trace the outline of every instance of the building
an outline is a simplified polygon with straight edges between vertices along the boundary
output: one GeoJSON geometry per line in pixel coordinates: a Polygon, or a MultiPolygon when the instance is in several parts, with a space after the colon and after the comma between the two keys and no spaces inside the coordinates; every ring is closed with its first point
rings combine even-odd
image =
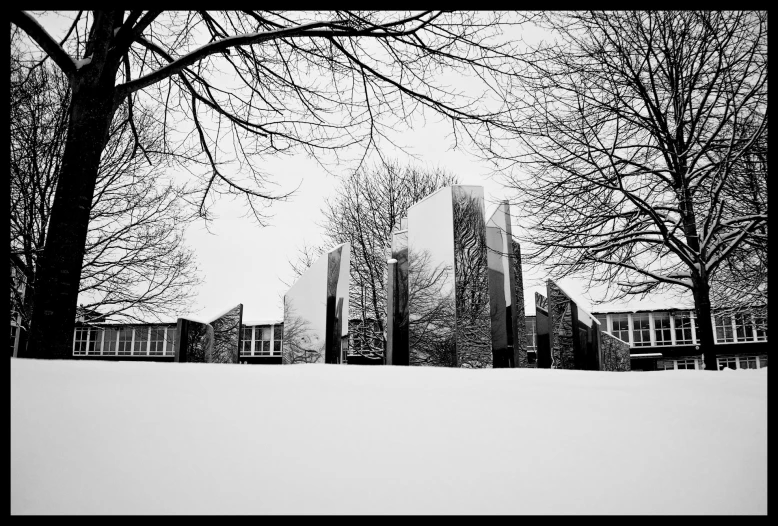
{"type": "MultiPolygon", "coordinates": [[[[696,332],[697,324],[694,310],[689,309],[657,309],[651,310],[592,312],[600,322],[602,330],[630,344],[631,369],[635,371],[673,370],[682,369],[704,369],[696,332]]],[[[754,308],[749,311],[716,314],[712,317],[717,357],[717,369],[728,367],[734,369],[759,368],[767,366],[767,335],[766,308],[754,308]]],[[[536,316],[527,316],[527,343],[531,366],[535,364],[537,347],[536,316]]]]}
{"type": "MultiPolygon", "coordinates": [[[[702,358],[696,347],[699,343],[696,333],[697,324],[694,311],[690,309],[649,310],[593,312],[594,317],[599,320],[603,331],[629,343],[631,367],[633,371],[692,369],[703,369],[702,358]]],[[[84,323],[82,318],[75,327],[73,341],[73,358],[80,359],[162,361],[174,362],[176,334],[176,322],[146,323],[116,323],[108,322],[84,323]]],[[[766,309],[755,308],[748,312],[713,315],[718,368],[729,367],[733,369],[760,368],[767,366],[767,336],[766,309]]],[[[253,320],[242,323],[239,359],[242,364],[281,364],[281,353],[283,338],[283,322],[279,320],[253,320]]],[[[526,320],[526,339],[529,367],[536,367],[537,353],[536,315],[527,315],[526,320]]],[[[378,358],[349,352],[346,363],[379,363],[378,358]]],[[[12,315],[11,326],[11,346],[12,356],[19,339],[19,331],[12,315]]],[[[349,329],[355,324],[361,324],[361,320],[350,320],[349,329]]],[[[353,341],[353,348],[359,347],[359,342],[353,341]]],[[[350,335],[359,331],[349,331],[350,335]]]]}

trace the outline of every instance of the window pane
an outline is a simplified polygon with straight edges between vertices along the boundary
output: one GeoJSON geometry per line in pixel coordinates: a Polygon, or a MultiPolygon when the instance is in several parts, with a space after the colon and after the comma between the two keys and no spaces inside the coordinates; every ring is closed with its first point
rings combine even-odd
{"type": "Polygon", "coordinates": [[[753,341],[751,326],[751,318],[750,314],[738,314],[734,316],[735,322],[735,331],[736,341],[753,341]]]}
{"type": "Polygon", "coordinates": [[[177,331],[177,327],[167,327],[167,337],[165,349],[165,355],[173,356],[175,353],[175,344],[177,331]]]}
{"type": "Polygon", "coordinates": [[[528,351],[536,351],[536,321],[533,319],[528,319],[525,321],[526,331],[526,335],[527,347],[528,351]]]}
{"type": "Polygon", "coordinates": [[[736,369],[736,359],[733,357],[728,357],[726,358],[718,358],[719,370],[726,368],[724,367],[728,367],[732,369],[736,369]]]}
{"type": "Polygon", "coordinates": [[[692,325],[695,321],[692,317],[692,313],[688,311],[677,313],[674,314],[674,319],[676,334],[676,345],[688,345],[693,344],[692,331],[692,325]]]}
{"type": "Polygon", "coordinates": [[[131,353],[131,346],[132,342],[133,328],[123,328],[119,330],[119,340],[117,348],[117,355],[122,356],[129,356],[131,353]]]}
{"type": "Polygon", "coordinates": [[[140,327],[135,330],[135,342],[134,344],[133,355],[147,355],[148,341],[149,331],[147,327],[140,327]]]}
{"type": "Polygon", "coordinates": [[[740,369],[757,369],[756,363],[757,357],[740,357],[739,362],[740,360],[740,369]]]}
{"type": "Polygon", "coordinates": [[[653,316],[656,345],[672,345],[670,323],[670,317],[669,313],[655,313],[653,316]]]}
{"type": "Polygon", "coordinates": [[[251,354],[252,332],[252,327],[242,327],[240,355],[243,356],[248,356],[251,354]]]}
{"type": "Polygon", "coordinates": [[[650,331],[649,318],[648,314],[634,314],[632,318],[633,320],[633,346],[651,346],[650,335],[650,331]]]}
{"type": "Polygon", "coordinates": [[[156,356],[160,356],[163,354],[164,338],[165,327],[151,327],[151,336],[149,348],[149,355],[156,356]]]}
{"type": "Polygon", "coordinates": [[[74,345],[73,355],[86,355],[87,328],[75,328],[74,345]]]}
{"type": "Polygon", "coordinates": [[[761,341],[767,341],[767,329],[766,318],[759,316],[754,316],[754,331],[756,336],[756,340],[761,341]]]}
{"type": "Polygon", "coordinates": [[[117,330],[112,328],[105,330],[104,339],[103,350],[102,355],[116,355],[117,347],[117,330]]]}
{"type": "Polygon", "coordinates": [[[734,342],[734,335],[732,325],[732,318],[729,316],[714,316],[715,324],[717,343],[729,343],[734,342]]]}
{"type": "Polygon", "coordinates": [[[102,335],[102,330],[94,328],[89,330],[89,341],[87,353],[89,355],[100,355],[100,342],[102,335]]]}
{"type": "Polygon", "coordinates": [[[611,332],[612,335],[622,340],[622,341],[629,342],[629,320],[628,315],[615,315],[615,314],[611,316],[612,323],[611,332]]]}

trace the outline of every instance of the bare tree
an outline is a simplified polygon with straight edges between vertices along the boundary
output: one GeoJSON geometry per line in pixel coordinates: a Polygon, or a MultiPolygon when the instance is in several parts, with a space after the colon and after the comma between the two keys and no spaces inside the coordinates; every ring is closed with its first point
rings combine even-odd
{"type": "Polygon", "coordinates": [[[180,133],[165,135],[166,145],[178,141],[197,147],[203,169],[194,175],[200,182],[200,213],[206,214],[209,200],[225,193],[245,196],[247,205],[261,222],[263,204],[284,196],[267,191],[268,175],[261,170],[263,157],[302,150],[315,157],[357,146],[363,157],[392,131],[426,110],[448,118],[456,140],[471,139],[477,134],[492,135],[499,126],[500,106],[485,95],[494,91],[495,79],[513,75],[513,41],[502,34],[504,14],[430,12],[288,12],[243,11],[193,12],[134,11],[73,12],[70,28],[60,41],[55,40],[31,14],[19,11],[11,13],[11,22],[26,33],[37,47],[67,75],[72,92],[67,136],[46,245],[39,263],[29,354],[46,357],[67,357],[89,220],[88,207],[95,189],[99,162],[116,109],[127,103],[130,124],[139,108],[147,108],[163,122],[175,122],[180,133]],[[484,80],[478,93],[467,93],[442,77],[447,71],[484,80]]]}
{"type": "Polygon", "coordinates": [[[286,364],[323,362],[325,354],[325,341],[320,338],[316,331],[312,331],[310,322],[297,314],[297,310],[290,301],[284,300],[284,317],[282,363],[286,364]]]}
{"type": "Polygon", "coordinates": [[[326,235],[322,244],[314,247],[303,246],[295,262],[290,262],[295,275],[301,275],[327,247],[349,242],[351,247],[349,302],[350,318],[359,322],[350,324],[349,331],[355,342],[349,352],[360,354],[368,353],[383,355],[385,344],[386,296],[386,271],[393,232],[412,205],[440,188],[457,183],[456,177],[438,169],[424,169],[412,166],[403,166],[396,161],[388,161],[355,172],[344,179],[336,189],[334,198],[327,200],[323,208],[324,219],[321,226],[326,235]]]}
{"type": "MultiPolygon", "coordinates": [[[[192,287],[199,281],[192,252],[183,243],[183,226],[195,216],[185,213],[180,205],[185,189],[165,182],[159,150],[160,136],[159,125],[146,115],[136,115],[138,134],[147,144],[145,159],[154,164],[152,168],[144,166],[145,160],[133,154],[134,142],[124,106],[118,113],[120,117],[109,130],[109,138],[100,163],[95,192],[89,210],[90,222],[79,286],[83,312],[136,320],[175,315],[186,311],[191,303],[192,287]]],[[[60,72],[46,64],[26,72],[17,53],[12,52],[11,57],[10,179],[11,193],[11,272],[22,279],[11,279],[12,309],[21,314],[21,324],[25,331],[29,328],[39,257],[47,240],[50,215],[58,179],[68,122],[69,90],[67,80],[60,72]]]]}
{"type": "Polygon", "coordinates": [[[518,190],[525,213],[536,219],[532,227],[530,260],[551,264],[558,275],[587,276],[595,282],[617,285],[620,294],[640,294],[669,289],[693,294],[701,348],[707,369],[716,368],[711,309],[711,289],[719,272],[751,243],[766,242],[767,210],[763,182],[749,182],[751,177],[761,180],[767,172],[748,168],[748,158],[755,157],[767,125],[767,12],[636,12],[603,12],[546,13],[541,24],[556,40],[536,46],[535,61],[525,68],[523,87],[506,94],[514,112],[514,121],[522,150],[495,152],[532,176],[527,180],[513,174],[508,181],[518,190]],[[746,187],[753,188],[754,199],[739,199],[735,205],[729,198],[746,187]]]}
{"type": "Polygon", "coordinates": [[[454,267],[441,263],[435,265],[432,255],[426,250],[411,253],[409,248],[408,303],[414,307],[409,314],[408,327],[410,359],[410,365],[423,365],[456,367],[460,366],[457,350],[457,335],[454,267]]]}

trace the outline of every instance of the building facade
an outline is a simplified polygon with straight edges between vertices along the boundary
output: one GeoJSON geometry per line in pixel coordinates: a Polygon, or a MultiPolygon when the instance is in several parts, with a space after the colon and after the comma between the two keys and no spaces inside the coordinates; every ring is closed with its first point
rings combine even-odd
{"type": "MultiPolygon", "coordinates": [[[[592,312],[600,322],[602,331],[630,344],[631,371],[704,369],[697,334],[697,322],[694,309],[664,309],[659,310],[642,310],[627,312],[592,312]]],[[[767,330],[766,309],[755,308],[749,311],[716,314],[712,317],[717,357],[717,368],[751,369],[767,367],[767,330]]],[[[537,349],[536,316],[527,316],[527,343],[531,364],[535,364],[537,349]]]]}

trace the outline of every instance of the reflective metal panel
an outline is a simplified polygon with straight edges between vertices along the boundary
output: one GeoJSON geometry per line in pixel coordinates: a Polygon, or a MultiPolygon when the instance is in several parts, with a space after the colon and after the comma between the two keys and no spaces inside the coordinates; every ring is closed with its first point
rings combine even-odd
{"type": "Polygon", "coordinates": [[[472,186],[455,186],[441,189],[408,209],[409,311],[409,330],[410,364],[461,367],[491,367],[493,363],[485,221],[484,216],[483,188],[472,186]]]}
{"type": "Polygon", "coordinates": [[[339,363],[342,356],[342,341],[344,336],[348,339],[348,296],[350,247],[347,243],[337,247],[324,254],[297,280],[284,297],[284,336],[282,356],[282,363],[339,363]]]}
{"type": "Polygon", "coordinates": [[[458,366],[456,351],[455,314],[454,232],[452,198],[452,187],[446,187],[439,190],[408,209],[409,343],[409,365],[458,366]]]}
{"type": "Polygon", "coordinates": [[[210,324],[213,328],[213,344],[211,352],[206,352],[206,361],[210,363],[239,363],[239,354],[243,305],[241,303],[223,315],[210,322],[210,324]]]}
{"type": "Polygon", "coordinates": [[[487,258],[483,188],[475,186],[453,186],[454,255],[456,316],[456,340],[457,362],[459,367],[479,368],[492,367],[493,363],[487,258]]]}
{"type": "Polygon", "coordinates": [[[209,324],[199,322],[182,318],[177,319],[177,333],[178,337],[175,343],[175,356],[174,361],[179,362],[198,362],[202,363],[207,361],[207,357],[211,355],[213,347],[214,333],[213,327],[209,324]]]}
{"type": "MultiPolygon", "coordinates": [[[[488,250],[487,259],[488,266],[491,326],[491,332],[494,368],[513,367],[512,352],[509,356],[508,341],[508,335],[512,330],[506,307],[506,301],[510,296],[510,289],[504,266],[504,262],[507,258],[504,252],[503,239],[503,231],[495,226],[486,226],[486,238],[488,250]],[[506,294],[506,284],[508,289],[506,294]]],[[[494,217],[487,224],[492,224],[494,217]]]]}
{"type": "Polygon", "coordinates": [[[489,287],[491,306],[492,343],[494,353],[495,367],[528,367],[524,305],[524,301],[520,246],[512,237],[510,209],[508,202],[504,200],[487,222],[486,231],[488,251],[489,287]]]}
{"type": "Polygon", "coordinates": [[[343,317],[348,315],[349,281],[350,244],[344,244],[334,249],[328,253],[327,293],[327,314],[326,325],[328,329],[325,344],[325,363],[342,363],[348,347],[348,319],[343,317]]]}
{"type": "Polygon", "coordinates": [[[406,230],[393,233],[392,237],[391,256],[392,263],[388,264],[387,295],[387,342],[386,365],[409,365],[409,339],[408,274],[408,234],[406,230]]]}

